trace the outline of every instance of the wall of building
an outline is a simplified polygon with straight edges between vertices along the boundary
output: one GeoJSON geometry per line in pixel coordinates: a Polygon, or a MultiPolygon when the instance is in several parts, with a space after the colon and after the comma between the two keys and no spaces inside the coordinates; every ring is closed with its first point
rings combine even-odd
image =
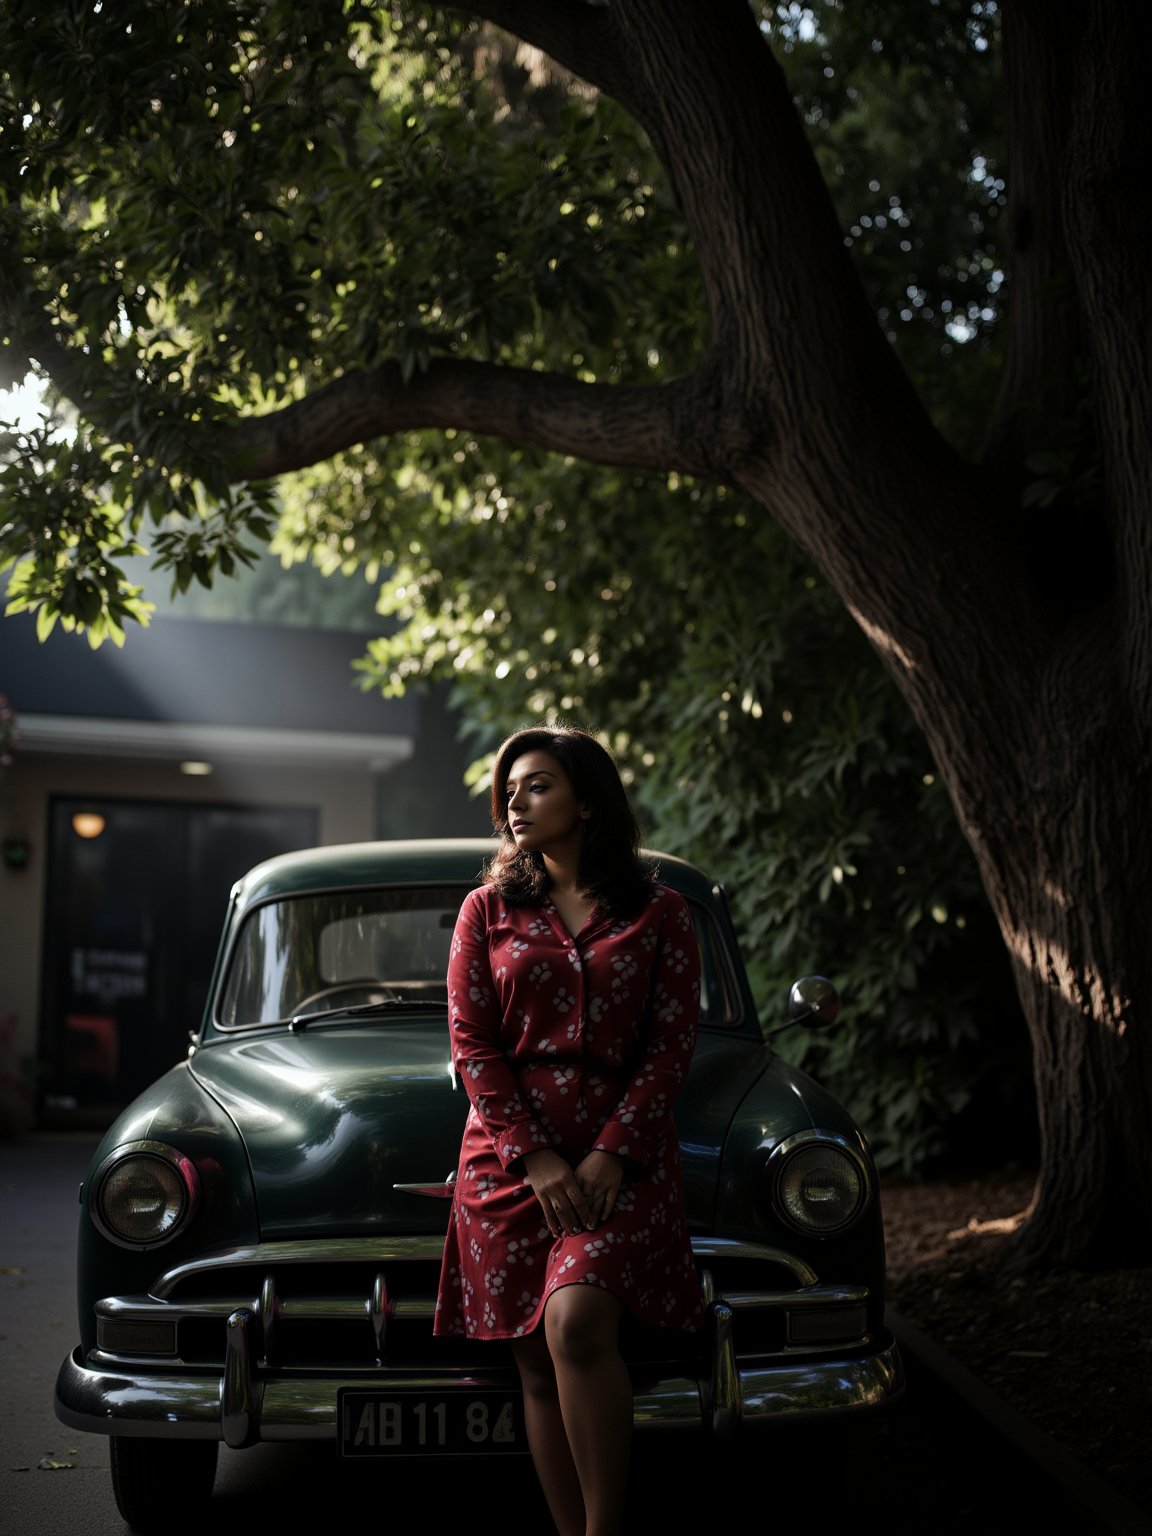
{"type": "Polygon", "coordinates": [[[43,977],[50,813],[54,797],[94,798],[140,804],[315,809],[320,844],[389,838],[483,835],[490,831],[486,803],[469,796],[462,782],[468,757],[443,689],[390,700],[357,689],[352,668],[367,642],[364,633],[253,623],[158,619],[124,647],[89,648],[83,636],[56,631],[41,643],[27,614],[0,618],[0,691],[15,712],[18,730],[10,766],[0,766],[0,839],[17,838],[29,851],[23,868],[0,860],[0,1135],[28,1127],[37,1117],[37,1068],[43,1077],[45,1000],[59,977],[43,977]],[[212,774],[192,777],[181,770],[182,758],[210,758],[212,774]]]}
{"type": "Polygon", "coordinates": [[[206,778],[183,775],[177,763],[18,752],[0,780],[0,837],[16,835],[27,840],[28,862],[18,870],[0,862],[0,1134],[29,1128],[35,1121],[35,1076],[39,1051],[41,976],[50,800],[55,796],[107,798],[141,801],[317,808],[322,844],[356,841],[377,837],[377,787],[374,776],[360,769],[282,769],[263,764],[223,766],[206,778]]]}

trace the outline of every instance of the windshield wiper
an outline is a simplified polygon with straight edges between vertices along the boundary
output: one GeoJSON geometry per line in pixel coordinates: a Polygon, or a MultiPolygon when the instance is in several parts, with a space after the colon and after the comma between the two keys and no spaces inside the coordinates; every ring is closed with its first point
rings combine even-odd
{"type": "Polygon", "coordinates": [[[426,999],[407,999],[398,997],[372,1003],[344,1005],[322,1010],[294,1015],[289,1019],[289,1027],[294,1033],[316,1023],[324,1023],[342,1018],[360,1018],[400,1012],[426,1012],[447,1013],[447,1000],[426,999]]]}

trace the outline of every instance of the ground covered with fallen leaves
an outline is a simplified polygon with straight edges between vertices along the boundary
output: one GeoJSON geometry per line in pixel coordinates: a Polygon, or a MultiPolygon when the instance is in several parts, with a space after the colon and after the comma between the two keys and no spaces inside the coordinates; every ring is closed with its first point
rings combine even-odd
{"type": "Polygon", "coordinates": [[[1152,1514],[1152,1269],[1012,1276],[1004,1263],[1007,1247],[1029,1201],[1034,1182],[1031,1170],[1012,1170],[914,1184],[885,1179],[881,1187],[888,1250],[889,1302],[902,1316],[1132,1503],[1152,1514]]]}

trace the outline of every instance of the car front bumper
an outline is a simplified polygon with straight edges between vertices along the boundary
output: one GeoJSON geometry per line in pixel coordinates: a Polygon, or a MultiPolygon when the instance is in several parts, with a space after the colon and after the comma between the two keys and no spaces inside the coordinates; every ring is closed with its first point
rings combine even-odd
{"type": "MultiPolygon", "coordinates": [[[[435,1394],[487,1391],[519,1395],[518,1376],[506,1352],[488,1360],[493,1344],[474,1341],[464,1350],[431,1336],[443,1239],[423,1236],[388,1245],[358,1238],[335,1243],[275,1242],[206,1254],[155,1277],[146,1294],[107,1296],[96,1302],[97,1348],[73,1350],[59,1369],[55,1398],[56,1417],[73,1429],[118,1436],[217,1439],[236,1449],[260,1442],[335,1439],[339,1434],[339,1397],[342,1389],[435,1394]],[[166,1351],[137,1358],[124,1352],[130,1342],[152,1350],[162,1341],[166,1351]],[[323,1341],[318,1354],[305,1347],[317,1328],[323,1341]]],[[[806,1264],[774,1247],[711,1237],[693,1239],[710,1321],[699,1334],[685,1336],[680,1352],[630,1355],[636,1430],[697,1430],[718,1443],[733,1440],[744,1426],[879,1408],[901,1396],[904,1368],[892,1334],[868,1326],[876,1305],[867,1287],[823,1282],[806,1264]]]]}
{"type": "MultiPolygon", "coordinates": [[[[382,1384],[376,1381],[322,1375],[261,1377],[230,1354],[224,1374],[133,1372],[87,1365],[77,1349],[64,1360],[56,1381],[55,1406],[57,1417],[72,1429],[109,1435],[215,1439],[237,1449],[260,1442],[334,1439],[338,1433],[337,1405],[340,1388],[382,1384]]],[[[711,1380],[666,1374],[639,1384],[633,1400],[636,1431],[697,1430],[718,1441],[732,1441],[745,1427],[880,1408],[894,1401],[904,1389],[903,1367],[897,1345],[891,1340],[867,1357],[718,1368],[711,1380]]],[[[427,1373],[388,1376],[389,1387],[432,1392],[494,1384],[473,1376],[466,1384],[427,1373]]]]}

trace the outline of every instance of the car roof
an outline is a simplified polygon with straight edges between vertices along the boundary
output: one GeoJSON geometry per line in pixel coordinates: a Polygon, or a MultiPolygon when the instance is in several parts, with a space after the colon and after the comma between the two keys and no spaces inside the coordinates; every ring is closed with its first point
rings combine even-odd
{"type": "MultiPolygon", "coordinates": [[[[480,882],[484,865],[498,847],[496,838],[419,839],[366,841],[308,848],[277,855],[253,867],[233,885],[233,899],[242,908],[276,897],[300,894],[311,890],[394,884],[468,884],[480,882]]],[[[658,879],[687,895],[705,902],[716,894],[716,884],[700,868],[680,857],[646,848],[643,855],[656,862],[658,879]]]]}

